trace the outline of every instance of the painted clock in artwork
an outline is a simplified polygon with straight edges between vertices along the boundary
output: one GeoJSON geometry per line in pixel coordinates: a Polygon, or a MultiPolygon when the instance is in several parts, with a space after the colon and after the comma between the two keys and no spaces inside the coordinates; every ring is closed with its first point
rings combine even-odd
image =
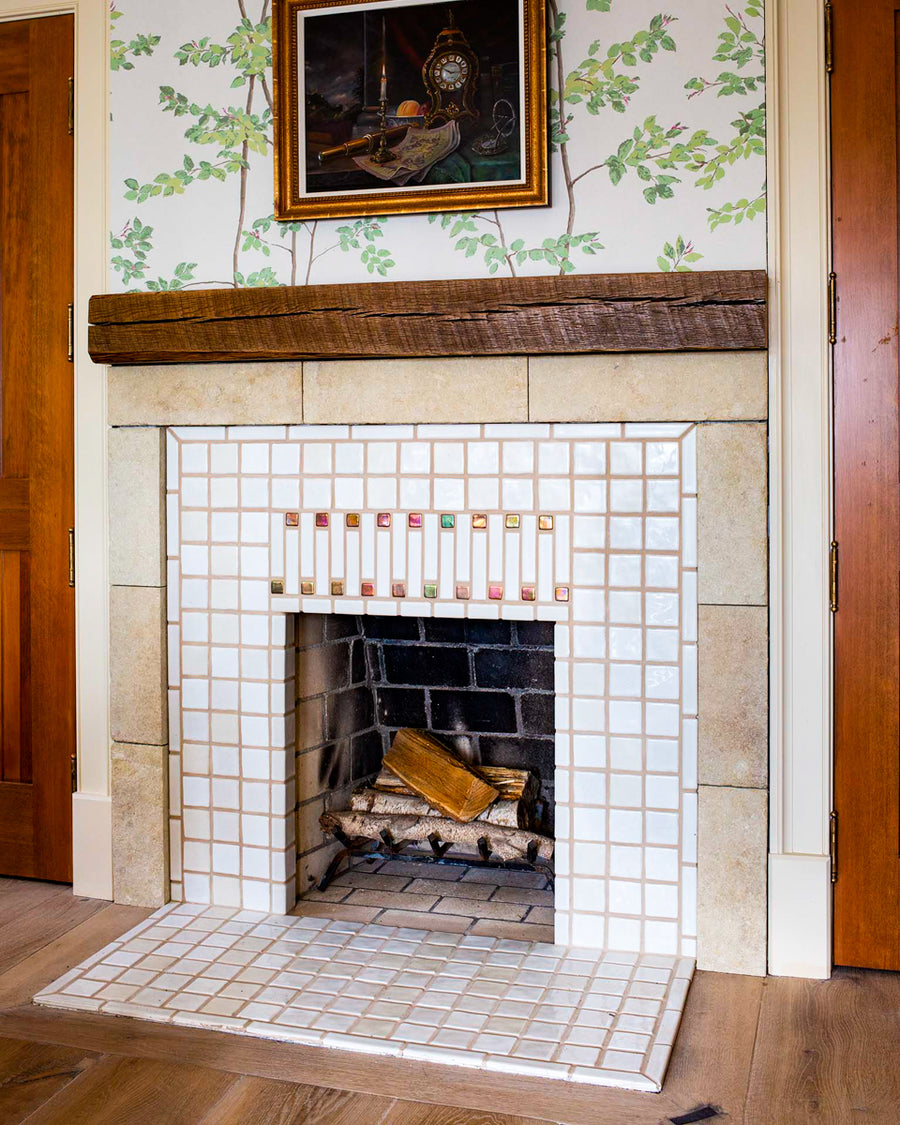
{"type": "Polygon", "coordinates": [[[478,118],[478,111],[473,104],[477,87],[479,68],[478,57],[470,46],[464,33],[457,27],[451,9],[447,25],[437,36],[433,47],[423,67],[423,78],[430,100],[430,107],[425,119],[426,128],[439,121],[457,120],[467,117],[478,118]]]}

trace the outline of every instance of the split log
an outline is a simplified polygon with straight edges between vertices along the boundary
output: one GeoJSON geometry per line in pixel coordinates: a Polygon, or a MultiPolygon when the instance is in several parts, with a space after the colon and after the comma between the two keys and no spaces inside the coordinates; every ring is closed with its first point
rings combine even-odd
{"type": "MultiPolygon", "coordinates": [[[[469,769],[498,791],[500,800],[520,800],[525,798],[534,803],[540,795],[540,783],[536,774],[530,770],[466,763],[469,769]]],[[[409,796],[416,794],[398,777],[386,769],[382,769],[373,784],[374,788],[381,792],[409,796]]]]}
{"type": "MultiPolygon", "coordinates": [[[[423,798],[413,794],[387,793],[363,786],[351,795],[350,810],[385,814],[416,815],[436,817],[442,815],[423,798]]],[[[523,800],[506,800],[500,799],[491,805],[475,819],[479,822],[514,828],[530,829],[534,828],[534,806],[523,800]]]]}
{"type": "Polygon", "coordinates": [[[454,844],[476,853],[480,851],[478,841],[483,837],[487,839],[492,859],[507,861],[526,859],[531,842],[537,843],[537,856],[544,860],[550,860],[554,852],[554,840],[528,831],[486,824],[478,821],[460,823],[444,817],[404,815],[390,815],[348,810],[322,814],[320,824],[324,832],[333,833],[337,830],[348,836],[379,840],[384,830],[398,842],[424,842],[436,835],[441,841],[454,844]]]}
{"type": "Polygon", "coordinates": [[[498,790],[481,779],[464,763],[436,739],[426,733],[404,728],[397,732],[391,748],[384,757],[384,766],[402,780],[409,789],[456,822],[467,823],[473,820],[499,797],[498,790]]]}

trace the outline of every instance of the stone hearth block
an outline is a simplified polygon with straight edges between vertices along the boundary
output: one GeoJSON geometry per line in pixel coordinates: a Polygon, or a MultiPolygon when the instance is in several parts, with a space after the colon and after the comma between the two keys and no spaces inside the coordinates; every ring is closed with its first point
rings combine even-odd
{"type": "Polygon", "coordinates": [[[534,357],[529,360],[530,421],[592,421],[614,419],[624,421],[657,421],[765,419],[767,415],[767,372],[765,352],[713,352],[705,353],[557,356],[534,357]]]}
{"type": "Polygon", "coordinates": [[[525,357],[374,360],[311,362],[304,364],[304,423],[441,423],[524,422],[528,420],[528,361],[525,357]]]}
{"type": "Polygon", "coordinates": [[[163,430],[154,427],[111,428],[108,439],[108,486],[110,542],[109,552],[110,580],[111,585],[160,586],[166,585],[164,518],[165,441],[163,430]]]}
{"type": "Polygon", "coordinates": [[[763,423],[701,425],[698,429],[698,540],[699,600],[701,604],[764,605],[767,601],[768,575],[767,530],[767,432],[763,423]]]}
{"type": "Polygon", "coordinates": [[[168,832],[167,767],[168,747],[114,743],[111,756],[114,896],[117,904],[156,907],[168,901],[168,832]]]}
{"type": "Polygon", "coordinates": [[[768,772],[768,689],[767,608],[754,606],[699,606],[699,704],[702,721],[699,725],[699,784],[766,788],[768,772]]]}
{"type": "Polygon", "coordinates": [[[699,792],[698,862],[698,967],[705,970],[760,975],[766,973],[766,912],[767,794],[765,790],[704,786],[700,785],[699,792]]]}
{"type": "Polygon", "coordinates": [[[159,587],[113,586],[110,591],[110,651],[111,733],[116,741],[158,745],[168,742],[165,636],[165,590],[159,587]]]}
{"type": "Polygon", "coordinates": [[[232,363],[110,368],[108,378],[108,421],[111,426],[150,425],[278,424],[302,422],[303,375],[301,362],[232,363]]]}

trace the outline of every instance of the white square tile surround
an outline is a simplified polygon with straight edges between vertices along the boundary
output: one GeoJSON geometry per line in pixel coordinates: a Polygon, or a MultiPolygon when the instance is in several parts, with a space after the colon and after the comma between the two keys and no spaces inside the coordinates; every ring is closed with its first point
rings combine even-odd
{"type": "Polygon", "coordinates": [[[331,1048],[560,1080],[646,1091],[660,1090],[684,1006],[693,968],[693,959],[644,954],[618,953],[311,918],[281,917],[222,907],[171,903],[36,995],[36,1002],[50,1007],[128,1016],[185,1027],[202,1028],[331,1048]]]}
{"type": "Polygon", "coordinates": [[[195,902],[284,913],[295,901],[295,827],[292,614],[309,611],[556,621],[557,865],[555,924],[557,943],[692,957],[696,947],[696,429],[688,424],[177,427],[167,432],[172,895],[195,902]],[[538,530],[538,515],[552,515],[553,530],[538,530]],[[284,596],[269,593],[271,579],[284,580],[284,596]],[[345,527],[347,512],[359,513],[360,529],[345,527]],[[409,512],[422,514],[422,529],[408,527],[409,512]],[[473,514],[487,515],[485,530],[473,528],[473,514]],[[298,527],[285,527],[285,512],[298,513],[298,527]],[[442,513],[454,515],[454,528],[440,528],[442,513]],[[333,581],[344,582],[344,595],[331,597],[333,581]],[[376,526],[381,512],[391,515],[391,527],[376,526]],[[519,528],[506,528],[508,514],[520,516],[519,528]],[[396,582],[405,583],[405,597],[391,596],[396,582]],[[437,597],[423,598],[426,584],[435,584],[437,597]],[[328,527],[316,527],[317,513],[328,515],[328,527]],[[534,600],[523,600],[523,586],[534,587],[534,600]],[[568,602],[556,601],[559,586],[568,590],[568,602]],[[312,583],[313,595],[301,596],[302,583],[312,583]],[[359,596],[370,581],[374,596],[359,596]]]}

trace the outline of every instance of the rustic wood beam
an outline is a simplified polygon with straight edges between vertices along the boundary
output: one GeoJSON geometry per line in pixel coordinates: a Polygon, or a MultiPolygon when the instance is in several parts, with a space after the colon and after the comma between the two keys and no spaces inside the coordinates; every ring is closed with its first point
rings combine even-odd
{"type": "Polygon", "coordinates": [[[115,365],[268,360],[307,360],[403,357],[760,349],[766,348],[766,274],[762,271],[712,271],[691,273],[614,274],[237,289],[94,296],[90,303],[89,351],[95,361],[115,365]]]}

